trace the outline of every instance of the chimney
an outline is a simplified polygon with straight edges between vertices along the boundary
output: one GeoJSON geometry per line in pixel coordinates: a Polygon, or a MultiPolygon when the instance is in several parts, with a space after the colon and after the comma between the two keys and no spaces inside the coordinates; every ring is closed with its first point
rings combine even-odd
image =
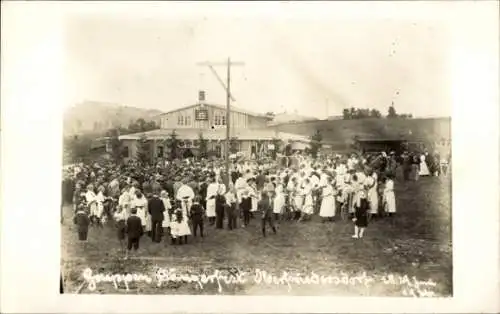
{"type": "Polygon", "coordinates": [[[204,90],[200,90],[198,95],[198,99],[200,103],[205,102],[205,92],[204,90]]]}

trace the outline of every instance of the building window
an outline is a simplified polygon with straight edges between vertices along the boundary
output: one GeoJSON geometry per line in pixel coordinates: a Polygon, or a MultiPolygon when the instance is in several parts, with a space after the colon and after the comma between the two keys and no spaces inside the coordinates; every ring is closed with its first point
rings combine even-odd
{"type": "Polygon", "coordinates": [[[220,158],[222,155],[222,149],[221,145],[217,145],[215,148],[216,156],[220,158]]]}
{"type": "Polygon", "coordinates": [[[187,126],[191,125],[191,116],[182,116],[181,114],[178,118],[177,124],[180,126],[187,126]]]}
{"type": "Polygon", "coordinates": [[[158,146],[157,149],[157,157],[162,158],[164,155],[164,147],[162,146],[158,146]]]}
{"type": "Polygon", "coordinates": [[[214,125],[217,126],[225,126],[226,124],[226,116],[224,112],[219,112],[215,114],[214,119],[214,125]]]}

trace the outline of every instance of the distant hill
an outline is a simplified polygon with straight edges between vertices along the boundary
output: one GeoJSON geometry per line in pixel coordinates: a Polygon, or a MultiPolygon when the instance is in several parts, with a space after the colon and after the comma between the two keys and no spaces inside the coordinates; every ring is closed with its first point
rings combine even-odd
{"type": "Polygon", "coordinates": [[[132,121],[142,118],[148,121],[155,119],[162,111],[151,109],[144,109],[111,103],[92,101],[84,101],[68,109],[64,114],[63,131],[65,136],[86,133],[92,133],[99,134],[113,127],[121,126],[126,127],[132,121]]]}
{"type": "Polygon", "coordinates": [[[314,121],[318,121],[319,119],[312,117],[308,117],[293,113],[283,112],[285,113],[277,113],[273,115],[273,119],[271,123],[269,124],[276,125],[274,124],[293,123],[299,122],[314,121]]]}
{"type": "Polygon", "coordinates": [[[331,121],[325,120],[295,123],[286,123],[273,126],[271,127],[283,132],[288,132],[307,136],[311,136],[316,130],[320,131],[323,137],[323,141],[334,146],[341,146],[350,141],[356,136],[361,139],[375,140],[376,139],[403,139],[416,142],[433,143],[451,140],[451,118],[423,118],[405,119],[399,118],[391,119],[383,118],[379,119],[375,118],[367,118],[369,119],[351,120],[335,120],[331,121]]]}

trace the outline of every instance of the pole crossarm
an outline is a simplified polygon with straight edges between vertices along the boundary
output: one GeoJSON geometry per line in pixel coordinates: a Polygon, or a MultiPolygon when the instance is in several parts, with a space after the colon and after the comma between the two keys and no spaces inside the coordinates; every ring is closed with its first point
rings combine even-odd
{"type": "MultiPolygon", "coordinates": [[[[229,93],[230,97],[233,102],[236,101],[236,100],[233,95],[232,95],[228,89],[228,88],[221,77],[219,76],[214,67],[217,66],[228,66],[228,62],[200,62],[196,64],[199,66],[207,66],[211,71],[227,93],[229,93]]],[[[242,66],[246,64],[243,62],[235,62],[231,61],[229,64],[230,66],[234,65],[238,66],[242,66]]]]}
{"type": "Polygon", "coordinates": [[[229,57],[226,62],[200,62],[196,65],[203,66],[208,66],[219,82],[224,88],[226,92],[226,129],[225,152],[225,162],[226,174],[225,179],[226,187],[229,188],[230,178],[230,163],[229,159],[230,139],[230,130],[231,120],[230,122],[231,114],[231,105],[230,107],[231,100],[234,101],[234,98],[231,94],[230,87],[231,89],[230,70],[231,66],[241,66],[245,64],[242,62],[237,62],[231,61],[229,57]],[[223,66],[227,67],[227,82],[226,85],[217,73],[214,68],[216,66],[223,66]]]}

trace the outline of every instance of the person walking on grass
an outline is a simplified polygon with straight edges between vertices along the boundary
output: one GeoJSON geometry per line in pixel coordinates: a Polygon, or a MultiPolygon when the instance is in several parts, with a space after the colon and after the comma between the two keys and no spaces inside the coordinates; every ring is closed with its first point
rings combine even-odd
{"type": "Polygon", "coordinates": [[[266,237],[266,226],[268,223],[274,233],[275,234],[277,233],[276,229],[274,225],[272,214],[273,214],[273,210],[271,202],[267,193],[263,192],[261,194],[261,199],[258,203],[258,210],[261,212],[262,216],[261,224],[262,232],[263,236],[266,237]]]}
{"type": "Polygon", "coordinates": [[[128,259],[131,251],[133,248],[135,252],[139,249],[139,245],[140,239],[144,232],[144,230],[141,218],[137,216],[137,208],[133,208],[131,211],[131,215],[128,217],[126,225],[126,230],[128,241],[127,245],[127,249],[125,259],[128,259]]]}
{"type": "Polygon", "coordinates": [[[85,205],[81,204],[80,203],[77,207],[77,211],[73,219],[74,224],[77,225],[78,240],[83,243],[87,242],[88,232],[90,221],[89,217],[86,211],[85,210],[85,205]]]}
{"type": "Polygon", "coordinates": [[[366,192],[364,191],[360,191],[355,206],[355,214],[353,219],[354,225],[354,234],[351,238],[363,238],[364,232],[367,226],[368,222],[368,212],[370,208],[369,203],[366,197],[366,192]]]}

